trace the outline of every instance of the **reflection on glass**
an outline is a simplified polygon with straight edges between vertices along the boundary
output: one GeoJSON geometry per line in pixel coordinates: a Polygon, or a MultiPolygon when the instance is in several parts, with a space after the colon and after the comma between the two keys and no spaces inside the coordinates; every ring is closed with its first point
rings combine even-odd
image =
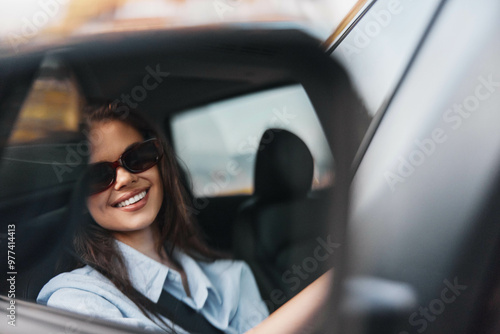
{"type": "Polygon", "coordinates": [[[57,138],[58,141],[63,141],[67,138],[71,138],[78,130],[80,115],[80,102],[79,93],[75,84],[70,75],[65,72],[63,68],[59,66],[57,62],[47,59],[43,63],[38,77],[34,82],[22,107],[12,133],[9,139],[9,145],[46,142],[57,138]]]}

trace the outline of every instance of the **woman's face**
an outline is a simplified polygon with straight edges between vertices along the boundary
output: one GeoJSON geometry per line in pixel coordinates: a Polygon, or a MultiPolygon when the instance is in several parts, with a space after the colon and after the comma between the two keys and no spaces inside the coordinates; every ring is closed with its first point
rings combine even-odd
{"type": "MultiPolygon", "coordinates": [[[[122,234],[128,235],[150,229],[160,209],[163,199],[163,189],[161,177],[157,165],[145,171],[135,174],[129,172],[121,166],[116,169],[116,181],[106,190],[88,197],[87,204],[90,213],[96,222],[103,228],[122,234]],[[124,202],[138,195],[135,200],[143,196],[146,191],[146,196],[135,203],[127,205],[124,202]]],[[[115,162],[128,146],[145,140],[140,133],[132,127],[122,122],[113,120],[111,121],[95,123],[91,128],[90,139],[91,148],[90,163],[103,162],[115,162]]]]}

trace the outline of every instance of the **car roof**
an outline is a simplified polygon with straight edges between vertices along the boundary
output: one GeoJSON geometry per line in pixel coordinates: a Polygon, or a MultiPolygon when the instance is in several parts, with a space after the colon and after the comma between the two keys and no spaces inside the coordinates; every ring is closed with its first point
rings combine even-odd
{"type": "Polygon", "coordinates": [[[291,63],[305,57],[324,56],[321,42],[296,25],[283,24],[277,25],[249,25],[240,24],[233,25],[113,33],[78,37],[66,42],[34,47],[18,55],[3,58],[4,63],[27,63],[22,59],[30,58],[41,63],[41,58],[48,56],[59,60],[75,74],[83,95],[88,98],[114,99],[142,84],[145,75],[152,71],[168,72],[168,79],[152,91],[148,91],[148,97],[141,105],[141,109],[146,110],[154,118],[162,118],[174,112],[225,98],[268,88],[294,83],[296,79],[289,69],[291,63]]]}

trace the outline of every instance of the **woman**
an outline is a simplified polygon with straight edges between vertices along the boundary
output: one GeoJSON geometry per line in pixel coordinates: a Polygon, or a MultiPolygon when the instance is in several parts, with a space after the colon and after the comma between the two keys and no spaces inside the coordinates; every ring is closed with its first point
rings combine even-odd
{"type": "Polygon", "coordinates": [[[221,259],[202,242],[198,230],[187,213],[186,191],[182,185],[177,163],[172,150],[159,133],[138,112],[119,104],[108,104],[90,108],[86,116],[86,128],[90,145],[89,168],[83,180],[86,196],[75,202],[85,203],[88,211],[77,209],[77,223],[73,244],[78,262],[76,269],[56,276],[43,287],[37,299],[39,303],[143,328],[182,332],[188,331],[242,333],[252,328],[268,316],[268,311],[259,294],[254,277],[246,263],[221,259]],[[176,301],[182,301],[173,307],[176,301]]]}

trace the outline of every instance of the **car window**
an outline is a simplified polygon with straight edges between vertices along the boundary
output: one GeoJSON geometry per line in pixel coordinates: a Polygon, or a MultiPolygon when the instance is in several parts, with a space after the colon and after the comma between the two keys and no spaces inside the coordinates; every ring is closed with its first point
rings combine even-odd
{"type": "Polygon", "coordinates": [[[392,93],[410,60],[425,29],[428,25],[429,21],[439,2],[434,0],[378,0],[359,21],[338,46],[332,51],[332,56],[344,65],[349,74],[354,86],[361,98],[369,114],[374,115],[392,93]]]}
{"type": "Polygon", "coordinates": [[[63,139],[64,137],[71,138],[78,132],[80,117],[80,109],[81,99],[77,86],[72,77],[71,73],[55,58],[47,57],[42,63],[38,74],[32,85],[27,97],[22,106],[8,142],[12,146],[13,145],[39,143],[63,139]]]}
{"type": "Polygon", "coordinates": [[[73,172],[82,166],[85,148],[76,143],[80,137],[79,130],[80,114],[82,99],[77,86],[69,70],[55,58],[47,57],[42,63],[39,71],[21,108],[10,135],[0,161],[0,174],[10,176],[1,178],[0,185],[0,199],[38,190],[47,189],[75,179],[78,173],[73,172]]]}
{"type": "Polygon", "coordinates": [[[256,155],[261,137],[267,128],[285,129],[299,136],[307,145],[313,156],[315,165],[312,189],[325,188],[333,183],[333,158],[322,128],[306,93],[300,84],[267,90],[213,103],[183,112],[172,118],[172,130],[174,147],[179,157],[186,165],[191,175],[194,194],[199,197],[206,197],[236,194],[251,194],[253,190],[253,172],[256,155]]]}

